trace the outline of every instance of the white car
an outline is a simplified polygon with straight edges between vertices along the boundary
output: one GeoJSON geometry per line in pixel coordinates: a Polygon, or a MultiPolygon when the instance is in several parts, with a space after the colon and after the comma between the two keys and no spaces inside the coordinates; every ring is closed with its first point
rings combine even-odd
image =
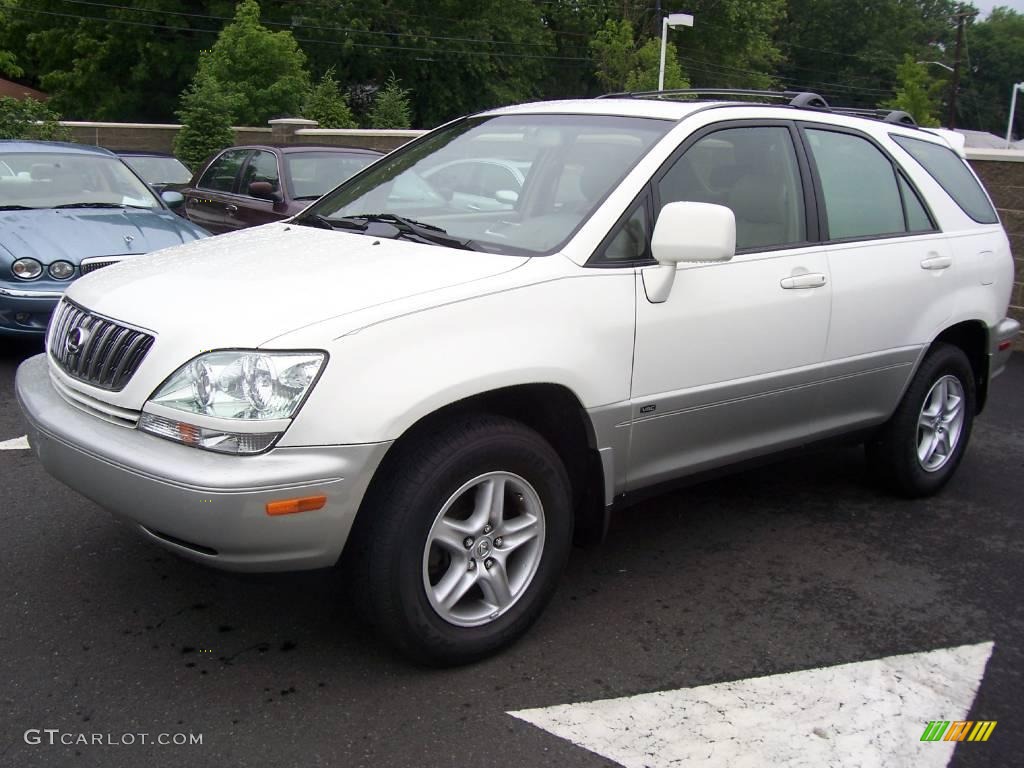
{"type": "Polygon", "coordinates": [[[525,632],[551,595],[573,540],[600,538],[611,510],[658,486],[843,434],[866,444],[871,462],[894,489],[911,496],[935,493],[949,480],[964,454],[974,419],[1020,328],[1006,314],[1014,272],[1008,242],[991,203],[971,170],[941,136],[898,121],[844,115],[806,97],[776,105],[654,96],[525,104],[456,120],[382,158],[292,220],[177,247],[99,271],[71,285],[48,330],[47,353],[24,361],[17,374],[17,395],[31,425],[30,444],[49,472],[171,551],[209,565],[238,570],[306,569],[343,563],[355,592],[387,639],[411,656],[432,663],[461,663],[495,651],[525,632]],[[468,211],[433,193],[421,175],[443,163],[477,157],[529,166],[511,210],[468,211]]]}

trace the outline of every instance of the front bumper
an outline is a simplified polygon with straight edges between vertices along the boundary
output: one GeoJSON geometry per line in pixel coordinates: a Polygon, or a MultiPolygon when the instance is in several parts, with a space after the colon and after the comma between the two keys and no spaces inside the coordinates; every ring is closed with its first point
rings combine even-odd
{"type": "Polygon", "coordinates": [[[67,403],[51,385],[46,357],[44,353],[25,360],[16,373],[16,395],[30,425],[29,442],[37,457],[51,475],[138,529],[146,537],[187,558],[224,569],[253,571],[298,570],[334,565],[342,550],[364,493],[390,443],[274,449],[263,455],[248,457],[226,456],[180,445],[134,429],[108,423],[67,403]],[[272,517],[266,514],[266,502],[324,494],[328,504],[320,510],[272,517]]]}
{"type": "Polygon", "coordinates": [[[40,290],[6,285],[0,285],[0,334],[38,337],[44,334],[51,315],[63,292],[51,290],[40,290]]]}

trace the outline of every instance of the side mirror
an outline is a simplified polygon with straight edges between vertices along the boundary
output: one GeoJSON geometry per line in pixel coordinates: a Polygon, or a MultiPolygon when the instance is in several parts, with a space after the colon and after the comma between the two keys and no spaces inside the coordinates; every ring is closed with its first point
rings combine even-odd
{"type": "Polygon", "coordinates": [[[499,202],[514,205],[518,202],[519,196],[518,192],[511,190],[499,190],[495,192],[495,199],[499,202]]]}
{"type": "Polygon", "coordinates": [[[734,212],[725,206],[695,202],[675,202],[664,205],[658,217],[651,241],[652,252],[659,266],[644,269],[642,274],[648,300],[655,304],[666,301],[671,291],[677,267],[680,263],[701,264],[729,261],[735,255],[736,229],[734,212]]]}
{"type": "Polygon", "coordinates": [[[253,197],[275,201],[280,201],[280,196],[275,190],[272,184],[267,181],[254,181],[249,184],[248,189],[248,194],[253,197]]]}
{"type": "Polygon", "coordinates": [[[185,200],[184,196],[180,192],[173,190],[165,190],[160,193],[160,197],[167,206],[172,209],[175,209],[181,206],[185,200]]]}

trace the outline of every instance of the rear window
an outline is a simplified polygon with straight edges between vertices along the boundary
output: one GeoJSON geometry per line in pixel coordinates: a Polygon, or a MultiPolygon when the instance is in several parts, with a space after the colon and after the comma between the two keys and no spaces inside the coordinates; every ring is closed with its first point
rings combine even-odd
{"type": "Polygon", "coordinates": [[[998,218],[979,183],[963,161],[952,149],[930,142],[903,136],[892,135],[893,140],[911,155],[946,191],[968,216],[980,223],[989,224],[998,223],[998,218]]]}

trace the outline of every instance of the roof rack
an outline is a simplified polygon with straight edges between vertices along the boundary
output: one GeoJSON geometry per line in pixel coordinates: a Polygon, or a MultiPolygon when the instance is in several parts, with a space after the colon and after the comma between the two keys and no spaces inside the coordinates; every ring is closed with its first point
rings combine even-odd
{"type": "Polygon", "coordinates": [[[873,109],[869,109],[838,107],[834,107],[830,110],[836,113],[860,117],[882,120],[883,122],[916,127],[917,124],[913,116],[906,112],[901,110],[873,109]]]}
{"type": "Polygon", "coordinates": [[[819,95],[811,92],[758,90],[740,89],[714,89],[690,88],[647,91],[612,93],[602,95],[595,98],[644,98],[674,96],[714,96],[737,97],[756,97],[762,99],[774,99],[784,101],[793,107],[826,110],[830,108],[826,100],[819,95]]]}
{"type": "Polygon", "coordinates": [[[821,96],[813,92],[734,89],[714,89],[690,88],[632,92],[608,93],[595,98],[656,98],[681,96],[686,97],[704,97],[708,96],[729,97],[752,97],[764,100],[770,99],[785,102],[782,106],[790,106],[796,108],[835,112],[834,113],[880,120],[889,123],[917,127],[916,120],[905,111],[897,110],[833,107],[821,96]]]}

